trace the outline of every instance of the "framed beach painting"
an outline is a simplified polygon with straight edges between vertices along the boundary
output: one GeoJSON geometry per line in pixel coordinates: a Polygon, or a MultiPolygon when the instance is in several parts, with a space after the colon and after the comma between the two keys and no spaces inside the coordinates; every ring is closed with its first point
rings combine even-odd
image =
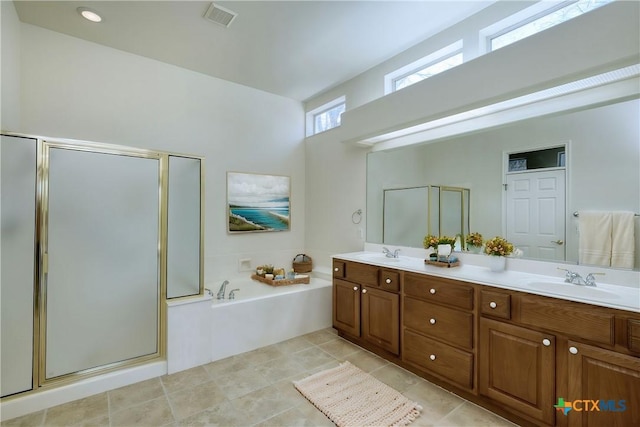
{"type": "Polygon", "coordinates": [[[227,193],[228,233],[264,232],[269,231],[288,231],[290,227],[290,177],[284,176],[231,172],[227,172],[227,193]]]}

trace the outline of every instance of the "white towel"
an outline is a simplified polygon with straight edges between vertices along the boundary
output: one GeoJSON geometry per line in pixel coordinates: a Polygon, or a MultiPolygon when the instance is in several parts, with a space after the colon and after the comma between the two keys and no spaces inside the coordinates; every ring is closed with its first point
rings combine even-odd
{"type": "Polygon", "coordinates": [[[611,212],[584,211],[579,211],[579,264],[584,265],[611,266],[612,235],[612,216],[611,212]]]}
{"type": "Polygon", "coordinates": [[[613,267],[633,269],[634,265],[635,250],[634,221],[634,212],[612,212],[612,242],[611,265],[613,267]]]}

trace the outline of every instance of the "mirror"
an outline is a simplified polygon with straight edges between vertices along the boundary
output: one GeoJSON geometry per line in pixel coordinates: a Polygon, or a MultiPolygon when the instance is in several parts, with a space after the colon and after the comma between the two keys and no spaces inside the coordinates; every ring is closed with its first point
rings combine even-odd
{"type": "MultiPolygon", "coordinates": [[[[637,121],[640,116],[640,101],[636,98],[606,105],[600,105],[526,120],[499,127],[457,136],[443,140],[391,150],[370,152],[367,158],[367,242],[421,247],[425,229],[416,227],[411,245],[404,245],[402,241],[387,240],[382,230],[396,225],[395,221],[416,221],[417,213],[406,210],[410,217],[403,216],[402,208],[394,213],[394,225],[388,217],[384,223],[384,190],[404,188],[423,188],[434,183],[470,190],[467,203],[469,231],[481,233],[486,239],[497,235],[506,236],[506,217],[505,184],[509,175],[509,154],[540,150],[561,146],[567,147],[560,166],[549,169],[564,171],[566,200],[562,212],[565,228],[563,258],[566,262],[578,263],[578,220],[572,213],[585,210],[633,211],[640,214],[640,128],[637,121]]],[[[640,244],[639,217],[635,216],[635,270],[640,267],[640,244]]]]}

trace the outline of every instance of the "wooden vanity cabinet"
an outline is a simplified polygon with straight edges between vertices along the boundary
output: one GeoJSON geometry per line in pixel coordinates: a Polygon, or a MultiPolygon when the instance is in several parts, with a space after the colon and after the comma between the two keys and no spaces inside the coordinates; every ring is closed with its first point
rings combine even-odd
{"type": "Polygon", "coordinates": [[[357,339],[359,338],[394,355],[398,355],[400,351],[400,299],[399,295],[400,285],[400,274],[397,270],[381,268],[374,266],[357,263],[334,260],[333,301],[333,326],[341,333],[357,339]]]}
{"type": "Polygon", "coordinates": [[[565,401],[590,400],[598,400],[607,407],[607,411],[573,411],[567,416],[568,426],[616,426],[623,427],[640,425],[640,359],[638,358],[570,340],[568,344],[567,362],[568,378],[568,392],[565,401]]]}
{"type": "Polygon", "coordinates": [[[413,367],[467,390],[473,390],[474,386],[474,289],[472,285],[449,279],[405,272],[404,277],[402,334],[402,360],[413,367]]]}
{"type": "Polygon", "coordinates": [[[487,287],[480,290],[479,371],[479,394],[502,404],[519,415],[524,415],[539,425],[580,426],[627,426],[640,424],[640,409],[637,403],[627,403],[624,412],[618,402],[640,402],[640,360],[637,356],[638,317],[622,311],[514,291],[502,290],[487,287]],[[560,397],[566,402],[587,400],[613,402],[619,411],[585,411],[571,410],[566,416],[554,408],[560,397]]]}
{"type": "Polygon", "coordinates": [[[486,318],[480,318],[479,365],[479,392],[483,395],[530,417],[550,425],[554,422],[555,410],[554,405],[555,391],[556,355],[555,336],[549,334],[486,318]]]}

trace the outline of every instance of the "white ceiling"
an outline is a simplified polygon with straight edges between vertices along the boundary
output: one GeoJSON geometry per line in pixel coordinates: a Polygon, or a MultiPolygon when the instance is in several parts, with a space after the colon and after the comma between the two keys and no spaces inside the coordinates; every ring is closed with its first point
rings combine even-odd
{"type": "Polygon", "coordinates": [[[490,5],[495,0],[445,1],[220,1],[215,3],[239,14],[228,29],[202,18],[211,2],[183,1],[14,1],[20,21],[90,41],[301,101],[306,100],[359,74],[490,5]],[[84,20],[75,10],[82,5],[102,14],[103,22],[97,24],[84,20]]]}

